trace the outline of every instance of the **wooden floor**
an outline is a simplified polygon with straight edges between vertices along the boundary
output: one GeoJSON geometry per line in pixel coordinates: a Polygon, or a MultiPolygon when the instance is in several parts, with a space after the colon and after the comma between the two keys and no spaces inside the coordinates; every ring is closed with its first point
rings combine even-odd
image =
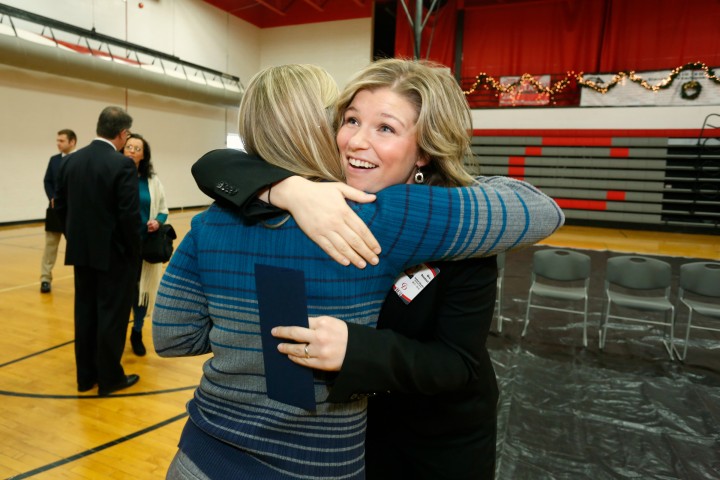
{"type": "MultiPolygon", "coordinates": [[[[185,421],[185,406],[198,382],[205,357],[181,359],[162,359],[155,355],[151,344],[149,318],[145,328],[148,356],[140,358],[133,355],[128,344],[123,362],[127,373],[138,373],[141,377],[139,384],[109,398],[98,398],[95,390],[78,396],[76,389],[73,344],[73,270],[63,265],[64,240],[61,244],[59,264],[55,268],[52,294],[39,294],[39,266],[44,244],[44,232],[40,224],[0,228],[0,316],[2,323],[0,338],[0,478],[67,479],[161,479],[176,450],[176,444],[185,421]]],[[[542,243],[546,245],[720,260],[720,237],[713,235],[693,235],[567,226],[542,243]]],[[[181,238],[187,231],[191,218],[197,211],[171,213],[171,222],[181,238]]]]}

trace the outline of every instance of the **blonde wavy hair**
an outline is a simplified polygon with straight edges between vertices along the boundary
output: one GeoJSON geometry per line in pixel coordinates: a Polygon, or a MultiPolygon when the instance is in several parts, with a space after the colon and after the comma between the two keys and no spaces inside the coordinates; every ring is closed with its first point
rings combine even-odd
{"type": "Polygon", "coordinates": [[[257,154],[270,163],[311,180],[344,181],[344,176],[336,143],[333,123],[339,88],[333,78],[322,68],[312,65],[291,64],[266,68],[253,76],[248,85],[240,104],[239,123],[239,134],[248,153],[257,154]]]}
{"type": "Polygon", "coordinates": [[[357,93],[363,90],[373,91],[382,88],[387,88],[406,99],[417,109],[417,138],[420,154],[429,159],[428,165],[422,168],[426,179],[425,184],[445,186],[467,186],[474,182],[473,177],[466,172],[463,161],[473,155],[470,148],[472,123],[470,110],[463,92],[446,67],[425,60],[383,59],[374,62],[353,77],[340,95],[335,123],[336,128],[340,126],[344,114],[357,93]]]}

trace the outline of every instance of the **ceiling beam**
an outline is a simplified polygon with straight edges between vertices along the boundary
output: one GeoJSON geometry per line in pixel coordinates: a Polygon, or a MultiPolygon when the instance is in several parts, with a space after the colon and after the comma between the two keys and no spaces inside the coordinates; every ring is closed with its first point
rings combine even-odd
{"type": "Polygon", "coordinates": [[[319,2],[317,3],[313,0],[303,0],[304,2],[313,8],[317,11],[321,13],[325,11],[324,7],[326,6],[329,1],[330,0],[326,0],[323,2],[319,2]]]}
{"type": "Polygon", "coordinates": [[[265,0],[254,0],[258,3],[269,10],[271,10],[279,15],[283,16],[284,17],[287,12],[284,10],[279,9],[279,8],[274,5],[271,5],[270,2],[266,2],[265,0]]]}

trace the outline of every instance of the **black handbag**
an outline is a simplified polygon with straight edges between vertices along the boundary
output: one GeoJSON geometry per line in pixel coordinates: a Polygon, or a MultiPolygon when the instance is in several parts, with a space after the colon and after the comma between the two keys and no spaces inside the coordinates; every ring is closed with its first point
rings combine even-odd
{"type": "Polygon", "coordinates": [[[45,226],[45,231],[63,233],[64,231],[62,221],[54,208],[49,207],[46,209],[45,226]]]}
{"type": "Polygon", "coordinates": [[[175,230],[170,224],[162,224],[157,231],[148,234],[142,246],[142,259],[150,263],[166,263],[171,257],[174,249],[173,242],[177,237],[175,230]]]}

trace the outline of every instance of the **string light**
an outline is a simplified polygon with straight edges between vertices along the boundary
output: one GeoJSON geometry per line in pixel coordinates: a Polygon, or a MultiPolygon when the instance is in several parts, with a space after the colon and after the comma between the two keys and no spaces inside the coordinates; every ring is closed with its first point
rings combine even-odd
{"type": "Polygon", "coordinates": [[[494,90],[496,97],[502,94],[510,94],[514,100],[519,88],[525,89],[528,85],[533,88],[536,93],[546,95],[551,101],[554,96],[563,90],[574,80],[582,87],[591,89],[604,95],[619,83],[623,84],[626,79],[638,84],[647,90],[654,92],[668,88],[672,85],[676,77],[684,70],[702,70],[705,77],[715,83],[720,85],[720,80],[714,71],[702,62],[693,62],[673,69],[668,76],[654,85],[649,84],[644,78],[633,71],[623,71],[616,73],[608,83],[601,82],[599,83],[591,79],[585,80],[583,72],[576,74],[571,71],[567,72],[566,77],[548,86],[542,85],[533,75],[525,73],[516,81],[505,85],[483,72],[477,75],[475,81],[469,90],[464,91],[465,95],[471,95],[481,88],[488,90],[494,90]]]}

